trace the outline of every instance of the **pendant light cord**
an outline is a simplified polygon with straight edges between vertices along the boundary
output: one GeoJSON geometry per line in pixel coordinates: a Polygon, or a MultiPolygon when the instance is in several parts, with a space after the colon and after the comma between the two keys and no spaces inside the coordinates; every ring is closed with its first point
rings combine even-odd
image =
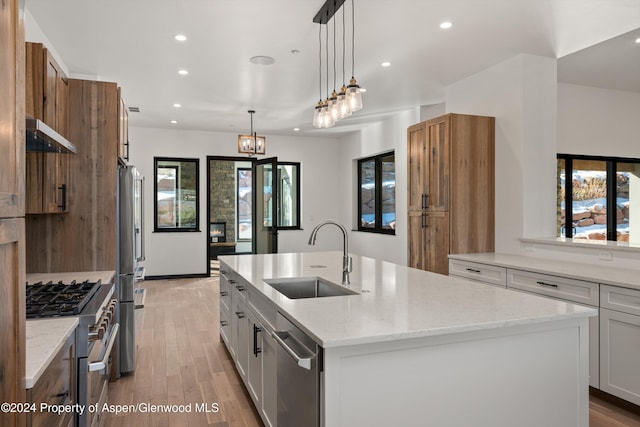
{"type": "Polygon", "coordinates": [[[333,21],[333,47],[334,51],[333,60],[333,86],[335,92],[336,82],[336,23],[334,19],[333,21]]]}
{"type": "Polygon", "coordinates": [[[354,4],[355,0],[352,0],[352,79],[354,75],[355,77],[355,69],[354,71],[355,65],[354,67],[355,61],[355,25],[354,8],[354,4]]]}
{"type": "Polygon", "coordinates": [[[322,28],[321,24],[319,24],[319,98],[321,101],[322,97],[322,81],[321,83],[322,77],[322,39],[321,35],[322,31],[321,32],[322,28]]]}
{"type": "Polygon", "coordinates": [[[345,8],[342,8],[342,27],[343,31],[342,40],[343,43],[342,48],[343,48],[342,53],[342,68],[343,86],[345,86],[345,54],[346,50],[345,33],[345,8]]]}
{"type": "Polygon", "coordinates": [[[327,99],[329,99],[329,81],[328,83],[329,75],[329,47],[328,45],[329,41],[328,24],[327,22],[326,35],[326,45],[325,43],[326,51],[326,81],[327,95],[327,99]]]}

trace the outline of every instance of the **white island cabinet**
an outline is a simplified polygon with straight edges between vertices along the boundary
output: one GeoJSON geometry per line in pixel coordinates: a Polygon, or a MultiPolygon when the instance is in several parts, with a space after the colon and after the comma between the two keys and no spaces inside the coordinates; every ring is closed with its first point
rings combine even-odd
{"type": "MultiPolygon", "coordinates": [[[[277,312],[290,320],[321,347],[320,368],[320,425],[326,427],[345,426],[423,426],[427,425],[478,426],[588,426],[588,318],[598,313],[594,309],[418,270],[365,257],[354,256],[349,288],[357,294],[317,298],[290,299],[272,288],[264,279],[320,277],[336,284],[341,282],[342,252],[314,252],[305,253],[229,256],[221,256],[221,269],[247,287],[246,308],[251,324],[272,331],[277,312]]],[[[272,394],[274,378],[266,379],[265,374],[274,373],[265,366],[267,353],[262,355],[262,400],[257,402],[255,389],[250,392],[258,407],[272,394]]],[[[250,330],[245,351],[253,358],[253,343],[264,347],[264,334],[250,330]]],[[[248,366],[247,386],[261,384],[252,371],[260,363],[253,359],[248,366]]],[[[278,425],[277,417],[265,424],[278,425]]],[[[245,356],[235,354],[236,362],[245,356]]],[[[264,420],[264,408],[258,408],[264,420]]]]}

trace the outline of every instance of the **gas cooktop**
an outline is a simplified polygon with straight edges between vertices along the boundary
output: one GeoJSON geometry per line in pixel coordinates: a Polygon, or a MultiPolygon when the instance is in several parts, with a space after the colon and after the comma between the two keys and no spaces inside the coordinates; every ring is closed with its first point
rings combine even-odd
{"type": "Polygon", "coordinates": [[[26,315],[27,319],[78,315],[96,292],[101,287],[101,280],[95,282],[88,281],[80,282],[73,281],[69,283],[59,282],[55,283],[50,281],[46,283],[40,282],[29,284],[27,282],[26,293],[26,315]]]}

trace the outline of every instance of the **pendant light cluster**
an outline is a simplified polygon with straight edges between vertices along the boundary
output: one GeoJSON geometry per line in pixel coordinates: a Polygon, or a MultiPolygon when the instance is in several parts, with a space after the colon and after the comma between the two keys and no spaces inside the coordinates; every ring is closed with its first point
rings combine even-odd
{"type": "Polygon", "coordinates": [[[346,0],[328,0],[312,20],[319,24],[319,87],[320,97],[314,111],[313,126],[317,128],[329,128],[334,126],[337,121],[350,116],[354,112],[363,108],[361,90],[354,76],[355,60],[355,31],[354,0],[351,0],[352,12],[352,44],[351,48],[352,62],[352,76],[347,86],[345,82],[345,14],[343,8],[342,15],[342,39],[343,43],[342,54],[343,84],[339,93],[335,91],[336,83],[336,27],[335,18],[333,22],[333,77],[334,89],[329,96],[329,22],[346,0]],[[325,24],[326,75],[326,98],[323,102],[322,81],[322,28],[325,24]]]}

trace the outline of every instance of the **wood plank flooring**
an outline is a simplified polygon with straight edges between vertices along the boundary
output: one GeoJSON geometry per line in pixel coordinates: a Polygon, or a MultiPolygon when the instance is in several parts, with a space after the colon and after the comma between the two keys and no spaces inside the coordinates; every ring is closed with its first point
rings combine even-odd
{"type": "MultiPolygon", "coordinates": [[[[143,286],[147,291],[144,310],[144,320],[137,336],[138,358],[135,374],[126,376],[109,385],[109,404],[120,405],[151,404],[157,405],[168,404],[185,405],[191,403],[192,412],[159,413],[150,411],[121,414],[107,414],[106,426],[133,426],[137,427],[156,426],[194,426],[239,427],[263,425],[235,370],[229,355],[219,337],[219,290],[217,277],[201,279],[162,280],[145,282],[143,286]],[[195,404],[219,403],[219,413],[196,412],[195,404]]],[[[590,427],[640,427],[640,411],[629,411],[592,395],[590,401],[590,427]]]]}

